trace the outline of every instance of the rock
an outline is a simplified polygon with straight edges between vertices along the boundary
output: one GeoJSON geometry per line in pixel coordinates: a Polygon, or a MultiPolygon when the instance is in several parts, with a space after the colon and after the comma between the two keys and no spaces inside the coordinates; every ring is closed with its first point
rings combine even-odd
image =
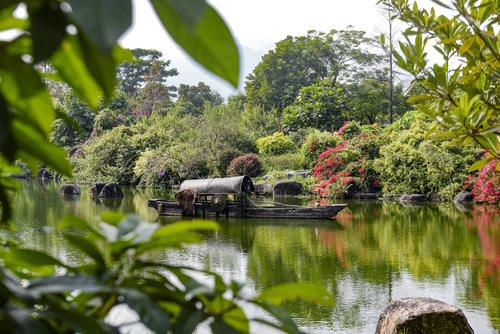
{"type": "Polygon", "coordinates": [[[441,201],[441,197],[439,193],[432,193],[430,196],[430,200],[434,202],[439,202],[441,201]]]}
{"type": "Polygon", "coordinates": [[[67,195],[80,195],[80,186],[77,184],[64,184],[60,189],[60,194],[67,195]]]}
{"type": "Polygon", "coordinates": [[[456,203],[472,203],[474,200],[474,196],[472,193],[468,192],[463,192],[459,193],[455,196],[454,201],[456,203]]]}
{"type": "Polygon", "coordinates": [[[273,186],[270,184],[254,184],[255,193],[264,194],[271,194],[273,191],[273,186]]]}
{"type": "Polygon", "coordinates": [[[299,176],[303,178],[307,178],[308,177],[311,175],[310,171],[288,171],[287,174],[287,178],[289,178],[290,179],[296,177],[294,176],[299,176]]]}
{"type": "Polygon", "coordinates": [[[52,176],[51,172],[44,167],[41,167],[37,175],[37,178],[40,179],[51,179],[52,177],[52,176]]]}
{"type": "Polygon", "coordinates": [[[422,202],[427,201],[427,197],[425,195],[421,194],[403,194],[399,199],[399,201],[404,202],[422,202]]]}
{"type": "Polygon", "coordinates": [[[401,194],[391,194],[393,195],[388,195],[382,198],[382,200],[391,201],[395,201],[400,199],[403,195],[401,194]]]}
{"type": "Polygon", "coordinates": [[[265,180],[272,179],[274,176],[275,175],[267,174],[263,176],[262,179],[265,180]]]}
{"type": "Polygon", "coordinates": [[[123,192],[122,194],[121,187],[116,183],[113,182],[105,184],[98,196],[101,197],[123,197],[123,192]]]}
{"type": "Polygon", "coordinates": [[[376,329],[375,334],[395,334],[399,333],[412,334],[463,334],[474,333],[461,309],[438,300],[422,297],[410,297],[401,299],[391,302],[380,316],[376,329]]]}
{"type": "Polygon", "coordinates": [[[91,185],[90,192],[91,196],[94,197],[98,197],[105,185],[105,183],[94,183],[91,185]]]}
{"type": "Polygon", "coordinates": [[[295,181],[285,180],[281,180],[274,183],[273,188],[273,196],[290,196],[297,195],[301,194],[302,190],[303,187],[301,183],[295,181]]]}
{"type": "Polygon", "coordinates": [[[356,199],[369,199],[374,200],[378,199],[378,197],[376,193],[358,193],[354,195],[355,200],[356,199]]]}

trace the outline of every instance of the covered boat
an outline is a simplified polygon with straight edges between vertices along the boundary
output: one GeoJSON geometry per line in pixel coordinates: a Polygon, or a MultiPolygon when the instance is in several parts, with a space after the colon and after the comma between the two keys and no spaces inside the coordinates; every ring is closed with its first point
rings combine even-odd
{"type": "Polygon", "coordinates": [[[247,194],[255,191],[252,181],[248,176],[240,176],[236,177],[192,180],[186,180],[180,185],[180,189],[176,196],[177,201],[169,201],[162,199],[153,199],[148,201],[148,206],[156,209],[160,215],[175,216],[185,215],[188,211],[190,216],[199,217],[218,216],[245,218],[277,218],[300,219],[326,219],[334,217],[338,212],[345,208],[348,204],[339,204],[316,207],[305,207],[272,202],[260,202],[249,199],[247,194]],[[179,198],[189,198],[191,208],[187,211],[185,203],[179,202],[179,198]],[[185,193],[191,196],[177,196],[185,193]]]}

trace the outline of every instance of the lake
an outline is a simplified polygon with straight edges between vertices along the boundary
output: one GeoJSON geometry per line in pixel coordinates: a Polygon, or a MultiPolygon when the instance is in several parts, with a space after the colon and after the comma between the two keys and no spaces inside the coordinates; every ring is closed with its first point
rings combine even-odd
{"type": "MultiPolygon", "coordinates": [[[[500,333],[500,228],[499,207],[485,206],[456,207],[451,205],[428,204],[415,206],[383,201],[348,201],[348,207],[334,220],[218,220],[221,228],[218,232],[203,232],[204,242],[181,251],[167,251],[164,256],[167,261],[215,271],[227,279],[231,278],[247,283],[247,290],[253,294],[276,284],[299,281],[311,281],[326,287],[335,297],[335,308],[320,307],[303,302],[286,303],[283,307],[292,315],[300,326],[311,333],[374,333],[379,315],[392,300],[410,296],[424,296],[438,299],[461,307],[476,333],[500,333]]],[[[149,221],[159,220],[155,210],[147,207],[147,199],[172,196],[168,192],[125,188],[123,200],[92,201],[88,186],[83,186],[81,196],[71,200],[64,200],[58,193],[60,183],[22,180],[22,189],[14,197],[16,235],[27,247],[45,250],[69,263],[80,263],[80,253],[68,246],[57,230],[57,221],[65,215],[74,213],[91,221],[102,212],[112,210],[137,213],[149,221]]],[[[287,200],[310,205],[312,200],[287,200]]],[[[161,218],[160,222],[167,224],[174,220],[161,218]]],[[[254,332],[263,332],[253,327],[254,332]]]]}

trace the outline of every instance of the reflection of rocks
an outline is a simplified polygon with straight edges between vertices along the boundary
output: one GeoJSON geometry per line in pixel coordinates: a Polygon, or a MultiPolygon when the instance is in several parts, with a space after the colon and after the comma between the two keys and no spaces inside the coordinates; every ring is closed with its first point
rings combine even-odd
{"type": "Polygon", "coordinates": [[[273,186],[273,196],[290,196],[297,195],[301,194],[302,190],[303,187],[301,183],[294,181],[284,180],[280,180],[282,181],[277,181],[273,186]]]}
{"type": "Polygon", "coordinates": [[[123,197],[123,194],[120,187],[117,183],[112,182],[107,184],[103,183],[93,183],[90,190],[90,193],[92,197],[123,197]]]}
{"type": "Polygon", "coordinates": [[[434,202],[439,202],[441,201],[441,197],[439,193],[432,193],[430,196],[430,200],[434,202]]]}
{"type": "Polygon", "coordinates": [[[393,195],[388,195],[382,198],[382,200],[391,201],[396,201],[400,199],[403,195],[401,194],[391,194],[393,195]]]}
{"type": "Polygon", "coordinates": [[[116,210],[117,209],[121,206],[123,199],[122,197],[111,197],[107,198],[103,197],[94,197],[94,203],[98,205],[102,205],[107,208],[112,210],[116,210]]]}
{"type": "Polygon", "coordinates": [[[378,199],[378,197],[376,193],[356,193],[354,196],[355,199],[365,199],[374,200],[378,199]]]}
{"type": "Polygon", "coordinates": [[[271,184],[254,184],[255,193],[262,194],[270,194],[273,192],[273,188],[271,184]]]}
{"type": "Polygon", "coordinates": [[[438,334],[448,333],[461,334],[474,333],[462,311],[457,307],[435,299],[420,297],[410,297],[401,299],[391,302],[380,316],[377,326],[375,334],[395,334],[399,333],[414,334],[426,333],[427,334],[438,334]]]}
{"type": "Polygon", "coordinates": [[[463,192],[459,193],[455,196],[454,201],[456,203],[472,203],[474,200],[474,196],[472,193],[468,192],[463,192]]]}
{"type": "Polygon", "coordinates": [[[61,197],[64,201],[71,202],[78,202],[80,199],[80,195],[68,194],[61,193],[61,197]]]}
{"type": "Polygon", "coordinates": [[[473,210],[474,208],[474,207],[473,203],[469,202],[454,202],[454,205],[459,211],[464,212],[469,212],[473,210]]]}
{"type": "Polygon", "coordinates": [[[427,201],[427,197],[425,195],[421,194],[403,194],[399,199],[399,201],[404,202],[423,202],[427,201]]]}
{"type": "Polygon", "coordinates": [[[80,195],[80,186],[77,184],[64,184],[60,189],[60,194],[69,195],[80,195]]]}

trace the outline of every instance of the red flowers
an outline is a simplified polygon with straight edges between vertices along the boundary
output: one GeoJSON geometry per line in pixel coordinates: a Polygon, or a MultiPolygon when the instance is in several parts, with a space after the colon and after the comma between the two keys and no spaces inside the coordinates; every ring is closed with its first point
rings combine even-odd
{"type": "Polygon", "coordinates": [[[498,162],[498,160],[493,160],[482,168],[477,177],[471,176],[465,181],[464,185],[471,183],[473,183],[473,187],[472,192],[474,195],[474,200],[478,202],[486,202],[491,204],[498,203],[500,200],[499,196],[500,188],[500,173],[496,169],[496,165],[498,162]]]}

